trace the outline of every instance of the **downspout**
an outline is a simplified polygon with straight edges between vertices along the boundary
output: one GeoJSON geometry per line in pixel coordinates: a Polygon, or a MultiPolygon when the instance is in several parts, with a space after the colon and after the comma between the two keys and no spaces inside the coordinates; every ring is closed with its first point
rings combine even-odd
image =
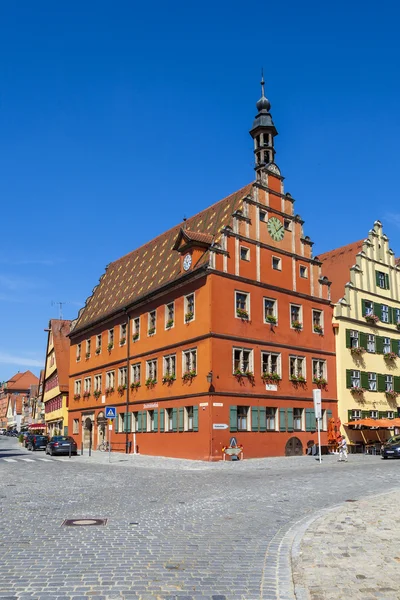
{"type": "MultiPolygon", "coordinates": [[[[129,402],[130,380],[130,371],[129,367],[130,349],[130,316],[127,312],[127,329],[126,333],[127,337],[127,353],[126,364],[127,368],[126,389],[126,408],[125,412],[126,416],[126,424],[125,428],[126,442],[125,441],[126,447],[126,454],[130,453],[129,452],[129,434],[127,430],[127,426],[128,418],[127,416],[129,411],[129,402]]],[[[131,420],[131,426],[132,424],[132,418],[131,420]]]]}

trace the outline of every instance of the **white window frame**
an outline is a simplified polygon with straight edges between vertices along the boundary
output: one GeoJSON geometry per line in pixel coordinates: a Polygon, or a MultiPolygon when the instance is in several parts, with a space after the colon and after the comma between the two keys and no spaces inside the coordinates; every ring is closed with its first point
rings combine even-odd
{"type": "Polygon", "coordinates": [[[125,365],[124,367],[120,367],[118,370],[118,385],[121,386],[126,386],[127,384],[127,368],[125,365]]]}
{"type": "Polygon", "coordinates": [[[190,372],[195,372],[197,375],[197,348],[193,348],[182,351],[182,374],[190,372]]]}
{"type": "Polygon", "coordinates": [[[191,322],[195,320],[195,292],[190,293],[185,296],[184,297],[184,322],[187,323],[191,322]],[[193,317],[187,318],[188,313],[193,313],[193,317]]]}
{"type": "Polygon", "coordinates": [[[313,378],[322,378],[326,380],[327,380],[327,365],[326,360],[317,358],[313,358],[312,361],[312,366],[313,378]]]}
{"type": "Polygon", "coordinates": [[[84,392],[91,392],[91,389],[92,381],[91,377],[85,377],[84,380],[84,392]]]}
{"type": "Polygon", "coordinates": [[[289,355],[289,377],[295,376],[296,377],[302,376],[305,380],[307,379],[306,370],[306,360],[305,356],[297,355],[289,355]],[[292,359],[294,362],[294,371],[292,374],[292,359]]]}
{"type": "Polygon", "coordinates": [[[94,375],[94,391],[101,391],[102,387],[102,374],[98,374],[94,375]]]}
{"type": "Polygon", "coordinates": [[[106,387],[107,389],[111,388],[115,388],[115,371],[113,370],[106,372],[106,387]]]}
{"type": "Polygon", "coordinates": [[[114,328],[112,328],[108,330],[108,345],[112,344],[112,347],[114,347],[114,328]]]}
{"type": "Polygon", "coordinates": [[[175,302],[173,301],[165,305],[165,329],[171,329],[175,327],[175,302]],[[169,320],[172,320],[172,324],[168,328],[167,326],[167,322],[168,324],[169,320]],[[171,308],[172,306],[172,310],[171,312],[171,308]]]}
{"type": "Polygon", "coordinates": [[[97,334],[96,337],[96,354],[100,354],[102,349],[102,334],[97,334]]]}
{"type": "Polygon", "coordinates": [[[278,431],[278,411],[276,407],[265,407],[266,419],[266,431],[278,431]],[[271,411],[273,412],[273,416],[271,417],[267,415],[267,411],[271,411]],[[272,418],[273,420],[273,424],[272,428],[270,425],[271,421],[272,418]]]}
{"type": "Polygon", "coordinates": [[[377,391],[377,373],[375,372],[368,372],[368,390],[371,391],[377,391]]]}
{"type": "Polygon", "coordinates": [[[360,370],[351,370],[351,381],[352,387],[361,387],[361,374],[360,370]]]}
{"type": "Polygon", "coordinates": [[[365,316],[372,315],[374,311],[373,302],[371,301],[366,300],[365,303],[365,316]]]}
{"type": "Polygon", "coordinates": [[[74,381],[74,394],[77,395],[79,394],[80,395],[82,391],[82,380],[80,379],[74,381]]]}
{"type": "Polygon", "coordinates": [[[151,409],[146,411],[146,431],[152,433],[155,431],[154,422],[154,409],[151,409]]]}
{"type": "Polygon", "coordinates": [[[151,379],[155,379],[157,382],[158,376],[158,361],[157,357],[152,359],[148,359],[146,362],[146,380],[151,379]]]}
{"type": "MultiPolygon", "coordinates": [[[[234,304],[235,318],[239,319],[243,318],[239,316],[237,314],[238,309],[246,311],[248,316],[247,319],[250,320],[250,294],[251,293],[238,290],[235,290],[234,299],[234,304]],[[244,308],[241,307],[243,306],[238,306],[238,296],[244,296],[245,301],[244,302],[244,308]]],[[[243,303],[241,300],[240,304],[242,305],[243,303]]]]}
{"type": "Polygon", "coordinates": [[[240,260],[242,260],[248,262],[250,261],[250,248],[241,245],[240,248],[240,260]]]}
{"type": "Polygon", "coordinates": [[[378,277],[378,287],[381,289],[386,289],[386,282],[385,273],[380,271],[377,271],[378,277]]]}
{"type": "Polygon", "coordinates": [[[393,391],[393,375],[389,374],[385,374],[385,392],[393,391]]]}
{"type": "Polygon", "coordinates": [[[245,431],[251,431],[251,425],[250,421],[251,419],[251,415],[250,406],[241,405],[236,407],[237,409],[237,428],[238,432],[245,431]],[[245,409],[246,415],[244,416],[239,416],[239,409],[245,409]],[[239,419],[244,419],[246,420],[242,422],[245,423],[245,427],[242,427],[240,423],[239,419]]]}
{"type": "Polygon", "coordinates": [[[79,434],[79,430],[80,424],[79,418],[77,419],[74,418],[73,421],[73,435],[75,435],[79,434]]]}
{"type": "Polygon", "coordinates": [[[127,332],[127,325],[128,324],[124,323],[120,325],[120,339],[119,343],[121,347],[122,346],[126,344],[127,332]],[[122,342],[123,338],[126,341],[122,342]]]}
{"type": "Polygon", "coordinates": [[[373,419],[378,419],[379,417],[379,411],[375,410],[371,410],[370,413],[370,418],[373,419]]]}
{"type": "Polygon", "coordinates": [[[383,337],[383,352],[384,354],[392,352],[391,351],[391,341],[389,337],[383,337]]]}
{"type": "Polygon", "coordinates": [[[184,431],[192,432],[194,429],[194,407],[192,406],[187,406],[185,407],[184,408],[184,431]]]}
{"type": "Polygon", "coordinates": [[[313,332],[318,335],[318,331],[314,331],[314,326],[318,325],[322,327],[323,331],[324,329],[324,311],[323,311],[319,309],[312,309],[312,324],[313,332]],[[317,320],[314,318],[317,314],[320,317],[317,320]]]}
{"type": "Polygon", "coordinates": [[[281,379],[282,376],[281,361],[281,354],[279,353],[268,351],[261,351],[260,355],[261,359],[261,374],[266,373],[277,373],[281,379]],[[273,363],[272,357],[276,358],[276,370],[274,370],[273,363]],[[267,364],[267,370],[264,369],[264,364],[267,364]]]}
{"type": "Polygon", "coordinates": [[[260,209],[259,212],[259,220],[266,223],[268,219],[268,215],[267,211],[260,209]]]}
{"type": "Polygon", "coordinates": [[[304,421],[305,412],[303,408],[299,407],[295,407],[294,409],[293,407],[293,431],[303,431],[305,430],[304,421]],[[300,427],[296,426],[296,422],[300,423],[300,427]],[[297,412],[298,410],[299,414],[295,416],[295,410],[297,412]]]}
{"type": "Polygon", "coordinates": [[[266,310],[267,311],[266,303],[268,302],[272,302],[273,303],[271,316],[275,317],[276,321],[277,322],[273,324],[278,326],[278,300],[273,298],[265,297],[263,299],[263,315],[264,323],[268,324],[271,322],[267,320],[266,310]]]}
{"type": "Polygon", "coordinates": [[[91,353],[91,339],[89,338],[87,339],[86,340],[86,356],[87,358],[90,357],[91,353]]]}
{"type": "Polygon", "coordinates": [[[359,409],[353,409],[352,412],[352,420],[357,420],[361,419],[361,410],[359,409]]]}
{"type": "Polygon", "coordinates": [[[382,304],[381,307],[381,321],[384,323],[389,323],[389,306],[384,304],[382,304]]]}
{"type": "Polygon", "coordinates": [[[308,270],[307,266],[303,265],[299,265],[299,274],[300,278],[308,279],[308,270]]]}
{"type": "Polygon", "coordinates": [[[303,312],[302,305],[292,303],[289,304],[289,309],[290,327],[291,329],[295,329],[292,324],[294,321],[298,321],[299,323],[303,324],[303,312]],[[292,316],[292,308],[294,308],[299,309],[298,313],[299,317],[298,319],[293,319],[292,316]]]}
{"type": "Polygon", "coordinates": [[[393,419],[394,417],[394,411],[387,411],[387,418],[389,419],[393,419]]]}
{"type": "Polygon", "coordinates": [[[253,353],[253,349],[245,347],[233,347],[232,358],[232,371],[234,375],[237,368],[243,373],[249,372],[254,373],[253,353]],[[235,356],[235,352],[240,353],[239,363],[239,367],[235,366],[236,359],[235,356]],[[247,362],[248,366],[248,369],[243,368],[247,362]],[[248,356],[248,360],[245,360],[245,356],[248,356]]]}
{"type": "Polygon", "coordinates": [[[360,341],[359,340],[359,332],[356,330],[350,330],[350,348],[358,348],[359,346],[360,341]]]}
{"type": "Polygon", "coordinates": [[[153,310],[148,312],[148,322],[147,333],[148,337],[152,337],[151,336],[156,334],[157,320],[157,310],[155,309],[153,310]],[[152,333],[148,333],[153,329],[154,327],[154,331],[152,333]]]}
{"type": "Polygon", "coordinates": [[[282,262],[281,258],[276,256],[272,256],[272,269],[275,270],[282,271],[282,262]],[[275,265],[276,263],[276,267],[275,265]]]}
{"type": "Polygon", "coordinates": [[[76,362],[79,362],[81,359],[81,343],[78,343],[76,346],[76,362]]]}
{"type": "Polygon", "coordinates": [[[400,308],[395,308],[394,311],[395,309],[395,314],[396,324],[399,323],[400,323],[400,308]]]}
{"type": "Polygon", "coordinates": [[[141,363],[135,363],[131,365],[131,383],[140,383],[141,379],[141,363]]]}
{"type": "Polygon", "coordinates": [[[367,334],[367,352],[370,353],[375,353],[376,351],[376,336],[373,334],[367,334]]]}
{"type": "Polygon", "coordinates": [[[292,221],[289,219],[284,219],[283,224],[284,222],[284,227],[285,231],[292,231],[292,221]]]}
{"type": "Polygon", "coordinates": [[[176,353],[175,353],[163,356],[163,376],[172,376],[176,379],[177,364],[176,359],[176,353]]]}
{"type": "Polygon", "coordinates": [[[166,409],[165,410],[165,424],[164,422],[166,432],[173,432],[173,408],[168,408],[166,409]]]}

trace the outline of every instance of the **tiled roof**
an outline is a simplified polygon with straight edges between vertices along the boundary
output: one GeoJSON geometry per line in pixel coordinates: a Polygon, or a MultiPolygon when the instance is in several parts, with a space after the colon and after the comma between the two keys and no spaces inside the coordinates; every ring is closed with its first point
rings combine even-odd
{"type": "Polygon", "coordinates": [[[213,235],[212,235],[208,233],[204,233],[193,231],[187,229],[182,233],[184,233],[184,237],[188,240],[198,242],[205,244],[211,244],[213,241],[213,235]]]}
{"type": "MultiPolygon", "coordinates": [[[[81,311],[74,327],[74,333],[110,315],[120,309],[138,300],[161,287],[182,277],[180,270],[180,255],[173,248],[180,230],[184,228],[192,235],[200,236],[202,242],[218,241],[221,229],[230,223],[232,213],[241,206],[243,198],[249,194],[253,184],[249,184],[238,191],[178,225],[109,265],[92,295],[87,301],[85,306],[81,311]]],[[[192,272],[208,264],[208,250],[192,268],[192,272]]]]}
{"type": "Polygon", "coordinates": [[[70,332],[71,321],[67,320],[62,320],[54,319],[50,321],[50,328],[52,333],[55,355],[58,379],[59,383],[60,391],[68,391],[69,381],[69,361],[70,341],[68,335],[70,332]]]}
{"type": "Polygon", "coordinates": [[[10,378],[7,382],[7,392],[18,391],[29,391],[31,385],[38,384],[39,380],[30,370],[22,373],[17,373],[10,378]]]}
{"type": "Polygon", "coordinates": [[[395,264],[398,265],[400,264],[400,257],[396,258],[395,259],[395,264]]]}
{"type": "Polygon", "coordinates": [[[318,259],[322,262],[322,275],[327,277],[332,283],[331,288],[331,301],[336,302],[344,296],[346,283],[350,282],[350,269],[356,262],[356,256],[362,249],[364,240],[358,241],[322,254],[318,255],[318,259]]]}

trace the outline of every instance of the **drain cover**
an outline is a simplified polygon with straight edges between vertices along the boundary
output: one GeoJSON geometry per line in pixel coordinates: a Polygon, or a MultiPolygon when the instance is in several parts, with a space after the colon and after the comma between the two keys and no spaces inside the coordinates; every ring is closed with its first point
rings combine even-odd
{"type": "Polygon", "coordinates": [[[64,526],[102,526],[106,525],[107,521],[107,519],[67,519],[61,524],[64,526]]]}

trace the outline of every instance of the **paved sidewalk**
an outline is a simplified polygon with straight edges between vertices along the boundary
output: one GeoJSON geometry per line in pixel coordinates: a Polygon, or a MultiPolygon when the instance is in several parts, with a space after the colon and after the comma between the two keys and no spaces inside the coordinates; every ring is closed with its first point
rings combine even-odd
{"type": "Polygon", "coordinates": [[[343,505],[335,509],[330,509],[311,523],[304,533],[299,529],[299,540],[293,544],[292,554],[293,581],[295,588],[295,596],[297,600],[400,600],[400,515],[398,509],[400,498],[400,490],[362,500],[352,497],[343,505]]]}

